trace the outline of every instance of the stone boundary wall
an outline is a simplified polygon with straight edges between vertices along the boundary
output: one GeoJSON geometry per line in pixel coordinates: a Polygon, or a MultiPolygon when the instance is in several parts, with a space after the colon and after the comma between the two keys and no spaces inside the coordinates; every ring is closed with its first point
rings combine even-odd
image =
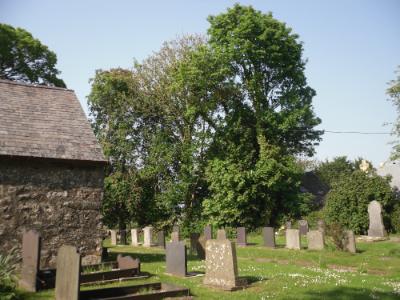
{"type": "Polygon", "coordinates": [[[14,246],[21,248],[23,230],[36,229],[40,234],[42,238],[41,267],[54,267],[56,263],[56,255],[60,245],[67,244],[76,246],[83,256],[83,260],[97,260],[93,255],[100,255],[102,238],[106,235],[101,220],[100,206],[103,195],[104,164],[85,162],[27,158],[7,157],[0,157],[0,248],[2,252],[7,252],[14,246]]]}

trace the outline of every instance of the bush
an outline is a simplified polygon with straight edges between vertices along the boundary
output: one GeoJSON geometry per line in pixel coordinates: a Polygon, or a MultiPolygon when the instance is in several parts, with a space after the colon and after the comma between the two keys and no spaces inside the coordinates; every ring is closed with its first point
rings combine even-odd
{"type": "Polygon", "coordinates": [[[14,248],[7,254],[0,253],[0,299],[9,300],[14,300],[19,299],[18,295],[16,291],[17,279],[15,275],[16,270],[17,266],[18,257],[17,252],[17,248],[14,248]]]}
{"type": "Polygon", "coordinates": [[[304,218],[308,223],[310,228],[317,228],[318,222],[318,220],[323,220],[324,218],[324,214],[322,210],[318,210],[320,211],[314,211],[310,213],[306,216],[304,218]]]}
{"type": "Polygon", "coordinates": [[[390,215],[390,219],[391,225],[392,230],[397,233],[400,233],[400,204],[397,204],[394,208],[390,215]]]}
{"type": "MultiPolygon", "coordinates": [[[[347,176],[343,177],[333,184],[332,188],[326,196],[326,204],[324,210],[327,223],[339,223],[344,227],[352,230],[357,234],[365,234],[369,226],[368,211],[368,204],[373,200],[379,201],[382,206],[384,219],[388,219],[386,211],[392,206],[395,201],[395,195],[389,184],[389,178],[381,177],[375,174],[368,174],[357,170],[347,176]]],[[[389,228],[389,223],[385,225],[389,228]]]]}
{"type": "Polygon", "coordinates": [[[347,242],[347,237],[346,233],[344,229],[340,223],[332,223],[326,226],[326,235],[330,237],[337,250],[345,250],[345,246],[347,242]]]}

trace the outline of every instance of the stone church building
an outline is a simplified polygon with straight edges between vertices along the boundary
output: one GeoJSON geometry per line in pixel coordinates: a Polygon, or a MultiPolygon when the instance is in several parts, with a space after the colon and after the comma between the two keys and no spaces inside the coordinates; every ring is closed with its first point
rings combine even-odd
{"type": "Polygon", "coordinates": [[[6,252],[14,246],[21,246],[23,230],[35,229],[41,234],[42,244],[41,267],[54,266],[57,249],[64,244],[76,245],[87,261],[99,254],[103,235],[100,208],[103,192],[104,167],[107,163],[103,155],[102,150],[94,135],[90,125],[73,90],[59,88],[24,84],[0,79],[0,252],[6,252]]]}

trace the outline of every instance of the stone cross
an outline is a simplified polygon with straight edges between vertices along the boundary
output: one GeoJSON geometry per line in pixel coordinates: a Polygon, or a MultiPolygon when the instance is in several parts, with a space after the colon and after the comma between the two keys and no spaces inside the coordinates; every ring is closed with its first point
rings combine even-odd
{"type": "Polygon", "coordinates": [[[238,227],[237,230],[237,245],[240,246],[246,246],[247,244],[246,228],[244,227],[238,227]]]}
{"type": "Polygon", "coordinates": [[[384,226],[382,216],[382,209],[381,205],[378,201],[374,200],[369,203],[368,207],[369,221],[369,225],[368,236],[373,237],[384,237],[388,234],[387,233],[384,226]]]}
{"type": "Polygon", "coordinates": [[[323,250],[324,248],[324,234],[319,230],[311,230],[308,232],[307,233],[308,249],[311,250],[323,250]]]}
{"type": "Polygon", "coordinates": [[[226,231],[223,229],[218,229],[217,234],[217,240],[222,240],[227,239],[226,235],[226,231]]]}
{"type": "Polygon", "coordinates": [[[184,241],[175,241],[166,243],[166,273],[177,276],[185,277],[187,274],[187,265],[186,246],[184,241]]]}
{"type": "Polygon", "coordinates": [[[204,236],[206,240],[212,239],[212,229],[211,225],[208,225],[204,227],[204,236]]]}
{"type": "Polygon", "coordinates": [[[19,282],[19,286],[24,289],[31,292],[37,292],[37,275],[39,271],[40,267],[40,259],[41,241],[40,236],[38,232],[34,230],[30,230],[23,233],[22,248],[22,261],[21,278],[19,282]]]}
{"type": "Polygon", "coordinates": [[[274,228],[272,227],[264,227],[262,231],[263,238],[264,244],[264,246],[272,248],[275,248],[275,237],[274,228]]]}
{"type": "Polygon", "coordinates": [[[309,229],[307,220],[300,220],[298,221],[300,233],[302,235],[306,235],[309,229]]]}
{"type": "Polygon", "coordinates": [[[171,241],[174,242],[179,242],[180,240],[180,236],[179,232],[175,231],[174,230],[171,234],[171,241]]]}
{"type": "Polygon", "coordinates": [[[159,230],[157,234],[157,238],[158,242],[157,243],[158,247],[166,249],[164,248],[166,247],[165,240],[165,232],[163,230],[159,230]]]}
{"type": "Polygon", "coordinates": [[[225,290],[234,290],[246,284],[246,282],[239,280],[238,275],[237,260],[235,244],[227,239],[221,240],[206,240],[206,266],[204,284],[221,288],[225,290]]]}
{"type": "Polygon", "coordinates": [[[131,229],[131,245],[137,247],[135,246],[139,246],[139,234],[138,229],[131,229]]]}
{"type": "Polygon", "coordinates": [[[151,247],[153,246],[152,239],[152,232],[153,228],[152,226],[148,226],[143,229],[144,231],[144,242],[143,246],[146,247],[151,247]]]}
{"type": "Polygon", "coordinates": [[[343,242],[344,242],[344,246],[345,250],[346,250],[351,253],[356,253],[356,245],[354,232],[352,230],[348,230],[344,233],[346,233],[345,238],[343,242]]]}
{"type": "Polygon", "coordinates": [[[111,238],[111,245],[117,245],[117,231],[115,230],[110,230],[111,238]]]}
{"type": "Polygon", "coordinates": [[[286,232],[286,248],[290,249],[294,249],[298,250],[301,249],[300,238],[300,231],[297,229],[287,229],[286,232]]]}
{"type": "Polygon", "coordinates": [[[66,245],[60,246],[57,256],[57,273],[55,287],[55,300],[79,300],[80,284],[80,277],[81,259],[80,255],[75,247],[66,245]]]}

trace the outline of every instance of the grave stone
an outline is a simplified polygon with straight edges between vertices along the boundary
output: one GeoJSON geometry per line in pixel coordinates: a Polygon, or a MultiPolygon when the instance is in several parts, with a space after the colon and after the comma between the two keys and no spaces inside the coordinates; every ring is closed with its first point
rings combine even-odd
{"type": "Polygon", "coordinates": [[[368,236],[373,237],[384,237],[388,234],[387,233],[384,227],[382,216],[382,209],[381,205],[378,201],[374,200],[369,203],[368,207],[369,221],[369,225],[368,236]]]}
{"type": "Polygon", "coordinates": [[[309,223],[305,220],[299,220],[298,223],[299,227],[300,235],[306,235],[309,229],[308,224],[309,223]]]}
{"type": "Polygon", "coordinates": [[[80,255],[75,247],[66,245],[60,246],[57,256],[57,273],[55,287],[55,300],[79,300],[80,282],[80,277],[81,259],[80,255]]]}
{"type": "Polygon", "coordinates": [[[185,277],[187,274],[187,265],[186,246],[184,241],[175,241],[166,243],[166,273],[177,276],[185,277]]]}
{"type": "Polygon", "coordinates": [[[244,227],[238,227],[237,230],[237,245],[240,246],[245,246],[247,245],[247,241],[246,228],[244,227]]]}
{"type": "Polygon", "coordinates": [[[139,230],[137,229],[131,229],[131,245],[137,247],[135,246],[139,246],[139,230]]]}
{"type": "Polygon", "coordinates": [[[324,235],[325,233],[325,231],[326,225],[324,220],[318,220],[317,224],[318,228],[318,230],[322,232],[324,235]]]}
{"type": "Polygon", "coordinates": [[[199,242],[200,234],[198,233],[191,233],[190,236],[190,253],[193,254],[197,254],[198,245],[197,245],[199,242]]]}
{"type": "Polygon", "coordinates": [[[144,228],[144,242],[143,246],[146,247],[150,247],[154,246],[152,241],[153,239],[152,235],[153,231],[153,227],[152,226],[148,226],[144,228]]]}
{"type": "Polygon", "coordinates": [[[206,240],[212,239],[212,229],[211,225],[208,225],[204,227],[204,236],[206,240]]]}
{"type": "Polygon", "coordinates": [[[308,249],[311,250],[323,250],[324,248],[324,234],[319,230],[311,230],[308,232],[307,233],[308,249]]]}
{"type": "Polygon", "coordinates": [[[22,261],[21,278],[19,282],[20,287],[28,291],[33,292],[37,292],[37,275],[39,271],[40,267],[40,255],[41,241],[40,236],[38,232],[34,230],[30,230],[23,233],[22,249],[22,261]]]}
{"type": "Polygon", "coordinates": [[[110,230],[111,240],[111,245],[115,245],[113,246],[117,245],[117,231],[115,230],[110,230]]]}
{"type": "Polygon", "coordinates": [[[291,229],[292,227],[291,221],[287,221],[285,224],[285,228],[287,229],[291,229]]]}
{"type": "Polygon", "coordinates": [[[136,268],[140,270],[140,260],[138,259],[134,259],[130,256],[122,256],[120,253],[117,257],[118,268],[121,270],[128,269],[136,268]]]}
{"type": "Polygon", "coordinates": [[[179,232],[173,231],[171,234],[171,241],[174,242],[178,242],[180,241],[180,237],[179,232]]]}
{"type": "Polygon", "coordinates": [[[356,253],[356,244],[354,232],[351,230],[347,230],[344,242],[344,246],[347,251],[351,253],[356,253]]]}
{"type": "Polygon", "coordinates": [[[158,242],[157,243],[158,247],[166,249],[164,248],[166,247],[165,240],[165,232],[163,230],[159,230],[157,234],[157,238],[158,242]]]}
{"type": "Polygon", "coordinates": [[[290,249],[294,249],[298,250],[301,249],[300,238],[300,231],[297,229],[287,229],[286,232],[286,248],[290,249]]]}
{"type": "Polygon", "coordinates": [[[274,228],[272,227],[264,227],[262,231],[264,243],[264,246],[272,248],[275,248],[275,237],[274,228]]]}
{"type": "Polygon", "coordinates": [[[218,229],[217,234],[217,240],[222,240],[227,239],[226,232],[224,229],[218,229]]]}
{"type": "Polygon", "coordinates": [[[236,244],[226,239],[221,240],[206,240],[206,269],[205,273],[204,284],[221,288],[225,290],[233,290],[244,286],[246,282],[238,278],[238,273],[236,251],[235,245],[236,244]]]}

